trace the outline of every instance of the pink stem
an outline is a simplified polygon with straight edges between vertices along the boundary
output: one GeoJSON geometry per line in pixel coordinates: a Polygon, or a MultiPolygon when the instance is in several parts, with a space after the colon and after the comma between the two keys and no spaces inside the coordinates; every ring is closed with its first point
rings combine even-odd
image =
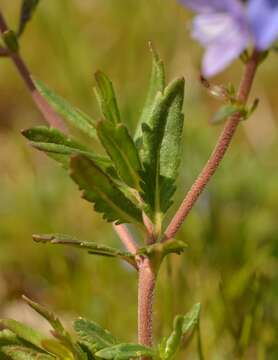
{"type": "MultiPolygon", "coordinates": [[[[27,67],[18,52],[10,52],[9,55],[14,64],[29,90],[33,100],[44,117],[47,122],[54,127],[59,128],[63,130],[65,129],[63,122],[60,116],[51,108],[47,102],[41,95],[37,90],[30,74],[27,67]]],[[[0,31],[2,34],[9,29],[1,12],[0,13],[0,31]]]]}
{"type": "Polygon", "coordinates": [[[128,225],[123,224],[117,225],[114,223],[113,225],[114,229],[118,235],[124,245],[128,251],[132,253],[132,254],[136,254],[137,250],[138,250],[138,246],[136,243],[134,238],[130,232],[127,226],[128,225]]]}
{"type": "Polygon", "coordinates": [[[138,342],[146,346],[152,347],[152,335],[153,313],[153,301],[155,285],[155,281],[156,277],[151,265],[149,258],[144,258],[138,263],[139,271],[138,294],[138,342]]]}
{"type": "MultiPolygon", "coordinates": [[[[178,210],[172,219],[166,230],[162,241],[165,241],[174,237],[197,200],[203,191],[209,181],[217,169],[227,150],[230,144],[234,134],[241,119],[241,113],[236,113],[228,120],[208,161],[182,202],[178,210]]],[[[243,104],[245,104],[248,98],[254,78],[260,59],[260,55],[258,52],[254,51],[247,63],[237,95],[237,100],[243,104]]]]}

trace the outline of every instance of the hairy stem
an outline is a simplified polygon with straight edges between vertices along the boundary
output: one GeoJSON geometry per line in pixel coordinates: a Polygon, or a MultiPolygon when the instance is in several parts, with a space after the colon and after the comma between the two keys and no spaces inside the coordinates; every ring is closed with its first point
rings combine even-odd
{"type": "Polygon", "coordinates": [[[126,248],[127,250],[133,254],[137,254],[136,253],[138,249],[138,246],[133,236],[130,232],[127,226],[128,225],[123,224],[117,225],[114,223],[113,226],[115,231],[118,235],[123,244],[126,248]]]}
{"type": "MultiPolygon", "coordinates": [[[[37,90],[34,84],[33,80],[27,67],[20,55],[19,52],[7,52],[6,56],[10,57],[14,64],[19,74],[25,83],[30,92],[31,95],[37,107],[44,117],[47,122],[51,125],[57,128],[64,129],[63,121],[59,116],[49,105],[46,101],[37,90]]],[[[4,34],[4,32],[9,30],[5,20],[1,12],[0,13],[0,33],[4,34]]]]}
{"type": "MultiPolygon", "coordinates": [[[[152,334],[153,312],[153,302],[155,283],[155,279],[156,277],[150,262],[149,258],[142,258],[138,263],[139,272],[138,291],[138,342],[143,345],[151,347],[152,345],[152,334]]],[[[145,357],[144,360],[148,360],[145,357]]]]}
{"type": "MultiPolygon", "coordinates": [[[[228,120],[207,163],[204,167],[196,180],[182,202],[178,210],[172,219],[166,230],[162,241],[165,241],[174,237],[177,232],[180,228],[183,222],[189,213],[218,167],[226,152],[229,146],[241,119],[241,113],[236,113],[228,120]]],[[[260,61],[260,53],[254,51],[247,62],[237,96],[237,100],[243,104],[245,104],[248,98],[252,85],[257,68],[260,61]]]]}

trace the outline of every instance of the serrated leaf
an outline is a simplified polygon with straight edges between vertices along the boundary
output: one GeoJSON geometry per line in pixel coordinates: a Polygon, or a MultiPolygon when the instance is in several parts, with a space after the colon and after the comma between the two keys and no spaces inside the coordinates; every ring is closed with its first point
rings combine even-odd
{"type": "Polygon", "coordinates": [[[33,349],[28,348],[23,346],[6,346],[1,349],[5,355],[6,354],[10,358],[13,360],[51,360],[55,359],[52,356],[38,352],[33,349]]]}
{"type": "Polygon", "coordinates": [[[45,339],[42,343],[43,348],[52,354],[58,356],[58,359],[69,360],[74,360],[73,354],[63,345],[55,340],[51,339],[45,339]]]}
{"type": "Polygon", "coordinates": [[[182,121],[181,108],[183,100],[184,84],[184,79],[182,78],[174,81],[167,86],[163,94],[158,92],[148,124],[144,122],[142,126],[143,136],[143,145],[142,160],[144,168],[142,179],[143,177],[142,189],[143,187],[142,197],[148,205],[147,213],[155,224],[160,228],[163,214],[165,213],[171,204],[171,198],[175,190],[174,182],[176,177],[177,167],[180,161],[178,156],[180,144],[180,139],[182,127],[182,121]],[[172,150],[167,160],[167,145],[172,150]],[[176,126],[179,122],[178,131],[174,130],[174,123],[176,126]],[[177,158],[173,159],[173,154],[177,154],[177,158]],[[176,141],[175,145],[172,141],[176,141]]]}
{"type": "Polygon", "coordinates": [[[87,347],[93,354],[98,351],[104,348],[109,347],[116,344],[118,342],[109,331],[101,327],[101,326],[94,322],[83,318],[78,318],[74,323],[74,329],[78,336],[79,341],[87,347]]]}
{"type": "Polygon", "coordinates": [[[116,186],[109,176],[102,171],[93,161],[82,155],[77,155],[71,159],[71,170],[72,168],[71,176],[76,183],[78,184],[80,189],[83,190],[83,197],[94,204],[95,210],[103,214],[103,218],[110,222],[115,220],[118,224],[123,223],[136,223],[141,224],[141,212],[116,186]]]}
{"type": "Polygon", "coordinates": [[[148,123],[150,117],[152,112],[156,97],[157,93],[159,92],[163,93],[165,86],[165,74],[164,65],[162,61],[150,42],[150,49],[152,56],[152,68],[148,91],[144,106],[139,120],[134,138],[136,145],[140,148],[142,144],[142,123],[148,123]]]}
{"type": "Polygon", "coordinates": [[[33,238],[36,242],[47,243],[65,245],[71,246],[85,250],[90,254],[104,256],[112,257],[116,257],[129,262],[132,266],[136,266],[136,261],[135,263],[134,255],[128,252],[123,251],[107,246],[92,242],[82,241],[77,240],[70,236],[62,234],[45,234],[41,235],[33,235],[33,238]]]}
{"type": "Polygon", "coordinates": [[[30,20],[35,10],[38,5],[40,0],[22,0],[21,3],[21,7],[19,21],[17,33],[17,36],[21,36],[24,31],[27,24],[30,20]]]}
{"type": "Polygon", "coordinates": [[[120,123],[120,115],[114,90],[113,85],[110,79],[103,72],[99,71],[95,73],[95,78],[97,83],[97,87],[95,88],[95,92],[100,108],[102,114],[104,118],[114,124],[120,123]]]}
{"type": "Polygon", "coordinates": [[[34,310],[39,314],[46,319],[55,331],[59,332],[64,333],[64,328],[62,324],[56,315],[50,311],[45,307],[35,302],[24,295],[22,297],[25,302],[34,310]]]}
{"type": "Polygon", "coordinates": [[[34,80],[37,89],[55,111],[62,116],[65,121],[76,128],[81,131],[86,135],[94,139],[97,139],[95,126],[96,122],[89,116],[79,109],[71,105],[71,104],[48,88],[43,82],[38,80],[34,80]]]}
{"type": "MultiPolygon", "coordinates": [[[[83,360],[87,360],[87,356],[83,351],[78,344],[75,344],[70,335],[66,330],[57,316],[51,312],[43,306],[31,300],[25,296],[22,297],[28,304],[31,307],[48,321],[52,327],[54,331],[52,333],[68,350],[74,354],[74,359],[83,360]]],[[[41,348],[45,349],[44,345],[44,340],[48,340],[43,338],[40,342],[41,348]]]]}
{"type": "Polygon", "coordinates": [[[200,303],[196,303],[192,308],[185,316],[179,315],[176,316],[173,323],[173,330],[168,338],[163,338],[162,342],[160,343],[159,348],[160,358],[163,360],[171,360],[176,354],[180,347],[182,340],[183,336],[187,334],[188,332],[193,330],[197,325],[199,320],[200,310],[200,303]]]}
{"type": "Polygon", "coordinates": [[[120,344],[105,348],[99,351],[95,354],[98,357],[105,359],[123,360],[126,359],[142,357],[154,357],[155,355],[154,351],[151,349],[139,344],[121,343],[123,344],[120,344]]]}
{"type": "Polygon", "coordinates": [[[103,145],[111,159],[113,161],[121,179],[129,186],[138,190],[140,189],[140,178],[139,174],[141,170],[141,166],[139,156],[137,150],[133,141],[129,134],[127,129],[125,125],[121,124],[114,125],[106,121],[101,121],[98,123],[97,130],[98,136],[103,145]]]}
{"type": "Polygon", "coordinates": [[[71,138],[67,136],[58,130],[54,128],[50,128],[43,126],[40,126],[28,129],[22,131],[22,133],[27,139],[31,141],[31,145],[38,150],[43,151],[49,156],[57,161],[62,164],[65,168],[69,168],[70,156],[77,154],[82,154],[95,161],[99,167],[105,171],[109,171],[108,169],[113,167],[111,161],[107,158],[99,155],[94,152],[90,149],[71,138]]]}
{"type": "Polygon", "coordinates": [[[4,320],[0,320],[0,325],[4,328],[8,329],[18,336],[19,338],[24,340],[37,347],[38,348],[42,349],[41,343],[44,338],[45,340],[45,336],[40,333],[41,332],[36,331],[30,327],[15,320],[11,319],[2,319],[4,320]]]}

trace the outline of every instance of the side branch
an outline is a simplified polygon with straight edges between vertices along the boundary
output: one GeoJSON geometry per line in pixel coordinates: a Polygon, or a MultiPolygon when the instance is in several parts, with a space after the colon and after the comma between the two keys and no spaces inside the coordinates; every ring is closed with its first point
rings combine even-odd
{"type": "MultiPolygon", "coordinates": [[[[18,52],[8,52],[4,55],[10,57],[30,92],[31,95],[37,107],[44,117],[47,122],[54,127],[59,128],[63,130],[64,126],[62,120],[58,115],[49,105],[46,101],[37,90],[35,86],[29,71],[23,60],[18,52]]],[[[0,13],[0,33],[2,34],[9,30],[9,29],[1,12],[0,13]]]]}
{"type": "MultiPolygon", "coordinates": [[[[166,230],[162,242],[163,242],[174,237],[197,200],[203,191],[210,179],[216,171],[228,148],[239,123],[241,119],[241,115],[237,112],[228,120],[209,159],[203,169],[187,194],[184,199],[178,210],[171,221],[166,230]]],[[[260,61],[260,53],[254,51],[247,63],[237,95],[237,100],[243,104],[245,104],[248,98],[252,85],[257,68],[260,61]]]]}
{"type": "Polygon", "coordinates": [[[123,224],[117,225],[114,223],[113,226],[115,231],[118,235],[123,244],[129,252],[133,253],[131,254],[136,254],[138,247],[137,243],[136,243],[134,238],[130,232],[127,226],[128,225],[123,224]]]}

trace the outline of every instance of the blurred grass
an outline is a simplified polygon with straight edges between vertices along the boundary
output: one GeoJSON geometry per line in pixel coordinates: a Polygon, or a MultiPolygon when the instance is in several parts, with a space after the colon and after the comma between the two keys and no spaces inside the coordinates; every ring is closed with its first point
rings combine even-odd
{"type": "MultiPolygon", "coordinates": [[[[277,359],[278,299],[278,168],[277,115],[278,111],[277,84],[277,59],[273,54],[260,69],[251,97],[260,97],[260,107],[250,120],[243,123],[223,164],[185,223],[178,237],[189,243],[188,252],[182,257],[173,256],[162,268],[158,285],[155,309],[155,334],[157,338],[169,332],[174,314],[186,312],[194,302],[202,302],[201,325],[206,359],[235,359],[234,348],[244,348],[248,337],[248,318],[253,318],[249,343],[244,359],[277,359]]],[[[98,259],[73,250],[34,244],[31,239],[31,233],[58,232],[72,234],[80,238],[121,246],[111,229],[92,209],[89,204],[80,199],[78,191],[63,170],[43,155],[29,148],[20,134],[20,129],[44,122],[41,115],[37,112],[21,80],[8,59],[0,59],[0,273],[0,316],[23,316],[21,311],[15,313],[16,305],[20,308],[20,295],[24,293],[44,303],[67,319],[79,315],[90,317],[111,329],[118,337],[127,340],[136,340],[136,274],[117,261],[98,259]]],[[[43,1],[22,39],[22,53],[33,74],[71,101],[94,116],[98,116],[92,90],[94,71],[101,69],[108,73],[115,83],[123,117],[130,127],[134,129],[144,98],[150,70],[150,59],[147,43],[151,39],[165,61],[169,79],[183,74],[186,79],[184,148],[181,175],[179,179],[178,204],[208,157],[222,126],[211,127],[209,120],[220,103],[208,96],[197,80],[201,51],[187,33],[190,15],[174,1],[156,0],[49,0],[43,1]]],[[[13,28],[16,24],[20,1],[1,0],[1,8],[13,28]]],[[[242,66],[238,61],[214,81],[221,83],[238,82],[242,66]]],[[[197,359],[196,347],[193,341],[180,358],[197,359]]]]}

